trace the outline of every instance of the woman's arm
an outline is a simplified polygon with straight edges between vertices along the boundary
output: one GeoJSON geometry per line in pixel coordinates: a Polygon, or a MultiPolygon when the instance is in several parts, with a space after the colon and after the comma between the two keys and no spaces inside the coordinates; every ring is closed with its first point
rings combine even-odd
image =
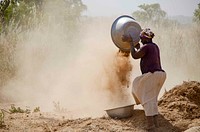
{"type": "Polygon", "coordinates": [[[140,45],[139,44],[135,46],[134,47],[133,43],[130,43],[131,47],[131,54],[134,59],[138,59],[143,57],[145,54],[145,53],[146,47],[145,49],[146,46],[145,45],[140,48],[140,45]],[[135,48],[139,49],[136,51],[135,48]]]}

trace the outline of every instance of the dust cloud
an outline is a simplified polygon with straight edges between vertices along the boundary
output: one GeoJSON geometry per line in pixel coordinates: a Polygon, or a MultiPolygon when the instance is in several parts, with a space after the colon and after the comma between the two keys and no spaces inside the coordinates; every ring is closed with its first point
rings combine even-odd
{"type": "Polygon", "coordinates": [[[163,89],[169,90],[173,87],[177,85],[182,83],[184,81],[190,81],[194,80],[196,81],[200,81],[200,69],[196,67],[200,64],[199,57],[200,53],[199,51],[200,47],[199,45],[200,41],[199,37],[200,31],[199,25],[194,23],[190,23],[192,24],[172,24],[160,27],[153,27],[156,36],[155,37],[154,42],[158,44],[160,48],[161,58],[163,68],[166,72],[167,74],[167,78],[163,89]]]}
{"type": "MultiPolygon", "coordinates": [[[[21,41],[17,44],[15,59],[17,67],[17,71],[16,75],[2,90],[4,97],[24,105],[32,107],[40,107],[42,111],[52,111],[56,109],[61,108],[70,113],[73,117],[94,116],[100,116],[105,114],[104,110],[110,108],[134,103],[131,93],[131,82],[136,76],[141,75],[139,67],[139,61],[134,60],[130,57],[125,57],[123,54],[119,53],[117,48],[111,40],[110,33],[111,24],[116,18],[99,17],[97,18],[88,18],[81,20],[80,26],[78,30],[70,35],[69,29],[63,25],[64,19],[60,13],[63,9],[61,4],[53,8],[50,3],[45,9],[45,14],[50,17],[45,17],[41,24],[36,28],[25,33],[20,34],[21,41]]],[[[167,80],[161,92],[160,97],[166,88],[168,90],[182,81],[191,79],[198,80],[200,71],[194,66],[199,65],[198,54],[199,56],[199,35],[200,31],[198,27],[183,27],[173,26],[167,27],[150,27],[155,33],[155,42],[160,46],[163,68],[167,73],[167,80]],[[192,39],[186,39],[189,35],[192,39]]],[[[150,26],[140,25],[144,28],[150,26]]]]}
{"type": "Polygon", "coordinates": [[[104,114],[104,109],[125,105],[130,105],[133,101],[130,94],[130,88],[126,88],[130,85],[131,71],[131,63],[128,57],[124,57],[123,53],[118,53],[118,50],[111,41],[110,33],[110,29],[113,19],[109,19],[106,21],[100,18],[84,21],[78,32],[73,32],[73,38],[69,38],[69,30],[64,28],[62,23],[64,22],[63,17],[57,16],[62,9],[60,5],[58,9],[55,7],[51,7],[51,4],[48,4],[45,9],[45,13],[49,16],[36,28],[23,34],[20,34],[21,40],[17,45],[16,54],[15,58],[17,67],[17,75],[3,88],[3,94],[8,98],[23,105],[31,107],[40,107],[42,111],[52,111],[59,108],[66,111],[75,117],[90,116],[96,116],[104,114]],[[56,8],[57,12],[52,11],[51,8],[56,8]]]}

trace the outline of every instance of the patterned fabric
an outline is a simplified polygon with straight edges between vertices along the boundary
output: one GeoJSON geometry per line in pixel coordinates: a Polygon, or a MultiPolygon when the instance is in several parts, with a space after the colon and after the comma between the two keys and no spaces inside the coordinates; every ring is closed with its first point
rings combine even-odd
{"type": "Polygon", "coordinates": [[[140,38],[147,38],[151,39],[155,36],[153,32],[148,28],[147,28],[143,30],[142,30],[140,34],[140,38]]]}

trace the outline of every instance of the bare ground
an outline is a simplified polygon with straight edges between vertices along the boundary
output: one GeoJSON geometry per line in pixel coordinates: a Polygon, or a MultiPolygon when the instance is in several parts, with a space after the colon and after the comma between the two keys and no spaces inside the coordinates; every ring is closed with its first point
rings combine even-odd
{"type": "MultiPolygon", "coordinates": [[[[105,114],[105,116],[97,118],[90,118],[72,119],[68,118],[67,113],[63,114],[48,113],[40,112],[32,112],[28,114],[24,113],[18,113],[10,114],[5,112],[4,118],[4,122],[0,129],[0,131],[5,132],[19,132],[23,131],[30,132],[50,132],[55,131],[64,132],[71,131],[69,132],[80,131],[102,131],[111,132],[109,131],[118,132],[126,131],[129,132],[144,132],[145,130],[146,122],[144,112],[143,110],[135,109],[131,118],[125,119],[113,119],[109,117],[105,114]]],[[[159,132],[181,132],[195,126],[200,126],[200,82],[190,81],[192,82],[183,82],[183,84],[177,86],[166,93],[164,95],[159,102],[159,112],[160,110],[159,121],[160,127],[156,129],[159,132]]]]}

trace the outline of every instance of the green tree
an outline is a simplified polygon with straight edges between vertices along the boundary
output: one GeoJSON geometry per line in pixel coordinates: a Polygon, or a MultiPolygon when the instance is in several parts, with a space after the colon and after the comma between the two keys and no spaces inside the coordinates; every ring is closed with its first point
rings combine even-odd
{"type": "Polygon", "coordinates": [[[0,32],[2,28],[3,31],[5,28],[5,14],[6,10],[8,7],[10,3],[10,0],[1,0],[0,3],[0,21],[1,23],[0,28],[0,32]]]}
{"type": "Polygon", "coordinates": [[[37,3],[35,3],[39,0],[33,0],[29,2],[27,1],[29,0],[1,0],[0,9],[1,21],[0,30],[3,31],[8,27],[12,29],[12,30],[17,28],[18,27],[23,25],[23,27],[27,26],[28,21],[30,21],[30,18],[33,18],[34,11],[36,8],[37,3]]]}
{"type": "Polygon", "coordinates": [[[11,78],[15,76],[16,71],[15,58],[16,48],[19,40],[21,41],[22,39],[20,35],[21,31],[27,31],[27,29],[34,28],[38,26],[44,27],[44,25],[50,28],[52,23],[54,27],[61,26],[63,31],[64,29],[66,34],[63,38],[69,41],[68,37],[69,38],[73,39],[74,34],[74,30],[78,29],[79,21],[83,11],[88,8],[83,4],[81,0],[0,0],[0,57],[0,86],[5,85],[7,81],[11,78]],[[3,27],[6,31],[4,33],[3,27]],[[52,20],[56,20],[53,23],[52,20]]]}
{"type": "Polygon", "coordinates": [[[56,0],[52,1],[46,1],[48,5],[47,8],[51,8],[49,9],[45,9],[47,10],[45,16],[52,18],[49,20],[55,20],[57,24],[62,24],[65,28],[69,30],[73,30],[77,25],[79,21],[80,16],[81,18],[81,13],[87,9],[86,5],[83,4],[81,0],[56,0]],[[60,20],[64,20],[64,22],[62,21],[57,21],[60,20]]]}
{"type": "Polygon", "coordinates": [[[141,9],[138,11],[136,11],[132,13],[132,16],[137,19],[137,20],[147,22],[145,21],[155,22],[160,21],[160,20],[165,18],[166,17],[166,13],[165,11],[161,9],[160,5],[157,3],[153,4],[144,4],[137,6],[141,9]]]}
{"type": "Polygon", "coordinates": [[[194,21],[196,22],[200,22],[200,2],[198,5],[198,9],[195,9],[194,14],[194,21]]]}
{"type": "Polygon", "coordinates": [[[28,29],[31,27],[35,27],[32,25],[37,23],[35,21],[43,15],[42,13],[43,5],[49,3],[51,4],[51,9],[49,9],[53,12],[58,12],[53,14],[57,15],[56,17],[65,17],[66,23],[65,23],[67,27],[71,27],[76,26],[76,24],[80,17],[82,12],[87,9],[86,5],[83,4],[81,0],[55,0],[51,1],[45,0],[0,0],[1,1],[0,10],[1,21],[0,28],[0,32],[2,27],[4,30],[6,26],[13,27],[12,29],[18,29],[16,28],[20,27],[23,29],[28,29]],[[64,8],[60,8],[57,6],[64,6],[64,8]]]}

